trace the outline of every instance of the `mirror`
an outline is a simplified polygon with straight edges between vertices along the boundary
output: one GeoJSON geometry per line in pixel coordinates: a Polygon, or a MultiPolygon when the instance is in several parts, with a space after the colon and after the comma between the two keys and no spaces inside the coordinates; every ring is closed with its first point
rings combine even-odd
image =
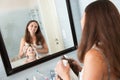
{"type": "Polygon", "coordinates": [[[21,71],[25,69],[36,65],[41,63],[59,56],[67,53],[76,49],[77,47],[77,41],[75,33],[74,25],[71,10],[70,1],[68,0],[23,0],[19,1],[13,0],[0,0],[0,20],[1,42],[2,45],[0,45],[1,50],[0,51],[5,68],[6,72],[8,76],[17,72],[21,71]],[[36,52],[39,58],[36,59],[27,63],[25,63],[27,56],[20,58],[18,58],[18,56],[20,48],[20,43],[23,36],[25,36],[26,24],[31,20],[35,20],[37,21],[40,28],[40,30],[43,36],[47,46],[48,50],[49,51],[45,54],[40,53],[36,52]]]}

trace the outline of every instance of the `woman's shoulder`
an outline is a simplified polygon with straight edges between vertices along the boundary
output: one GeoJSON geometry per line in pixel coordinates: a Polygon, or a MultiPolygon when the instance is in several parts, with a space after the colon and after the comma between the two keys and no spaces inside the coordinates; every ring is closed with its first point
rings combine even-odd
{"type": "Polygon", "coordinates": [[[103,57],[101,53],[102,52],[97,51],[99,50],[94,49],[90,49],[86,54],[84,60],[84,68],[83,66],[84,70],[84,75],[85,73],[84,77],[89,78],[91,78],[91,80],[96,80],[98,77],[99,79],[98,80],[101,80],[103,77],[104,72],[105,74],[106,69],[104,68],[106,68],[104,64],[105,62],[103,57]]]}
{"type": "Polygon", "coordinates": [[[96,72],[98,69],[98,73],[100,71],[101,72],[105,72],[102,70],[106,70],[107,65],[104,57],[102,54],[103,53],[95,49],[90,49],[86,54],[84,60],[84,64],[89,67],[91,67],[91,69],[96,69],[96,72]]]}
{"type": "Polygon", "coordinates": [[[21,40],[25,41],[26,40],[24,35],[21,39],[21,40]]]}
{"type": "Polygon", "coordinates": [[[21,39],[22,44],[23,43],[25,43],[25,38],[23,36],[21,39]]]}
{"type": "Polygon", "coordinates": [[[85,58],[86,59],[93,60],[99,62],[97,61],[102,62],[104,61],[104,57],[102,52],[96,49],[93,48],[91,49],[86,53],[85,58]]]}

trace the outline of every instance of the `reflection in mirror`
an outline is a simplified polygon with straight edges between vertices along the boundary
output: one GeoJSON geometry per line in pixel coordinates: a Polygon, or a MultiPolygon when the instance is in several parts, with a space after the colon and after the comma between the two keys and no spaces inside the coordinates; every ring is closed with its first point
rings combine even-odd
{"type": "MultiPolygon", "coordinates": [[[[44,56],[41,55],[45,54],[46,56],[46,52],[48,55],[48,48],[45,40],[40,29],[39,24],[36,20],[30,20],[27,25],[25,30],[25,34],[23,38],[21,39],[20,46],[19,55],[18,53],[17,59],[20,59],[25,57],[27,60],[27,62],[31,62],[44,56]]],[[[13,61],[11,62],[15,61],[17,60],[13,58],[11,61],[13,61]]],[[[26,61],[25,62],[26,64],[26,61]]]]}
{"type": "Polygon", "coordinates": [[[74,37],[73,39],[73,34],[74,28],[72,28],[71,30],[71,24],[74,24],[69,21],[68,6],[65,4],[69,4],[69,0],[21,0],[17,1],[13,0],[0,0],[0,26],[2,35],[4,40],[5,46],[7,50],[7,53],[10,63],[12,69],[16,69],[17,67],[24,66],[24,65],[29,63],[34,62],[37,60],[41,60],[47,57],[47,58],[51,56],[56,55],[60,52],[75,46],[74,38],[76,39],[76,37],[74,37]],[[36,34],[39,30],[40,34],[36,34]],[[31,22],[29,25],[28,23],[31,21],[31,22]],[[28,35],[27,33],[28,31],[28,35]],[[42,38],[41,36],[42,34],[42,38]]]}

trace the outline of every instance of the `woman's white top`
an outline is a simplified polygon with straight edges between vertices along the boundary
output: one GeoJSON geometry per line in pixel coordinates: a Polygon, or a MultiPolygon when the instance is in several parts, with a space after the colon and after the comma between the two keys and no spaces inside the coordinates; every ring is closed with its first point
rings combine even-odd
{"type": "Polygon", "coordinates": [[[82,79],[83,75],[83,68],[80,73],[79,71],[79,78],[78,76],[79,80],[84,80],[82,79]]]}

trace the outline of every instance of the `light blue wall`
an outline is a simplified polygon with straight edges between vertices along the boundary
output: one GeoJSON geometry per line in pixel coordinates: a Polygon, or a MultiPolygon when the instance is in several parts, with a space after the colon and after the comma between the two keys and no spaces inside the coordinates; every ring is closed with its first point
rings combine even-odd
{"type": "Polygon", "coordinates": [[[76,34],[78,43],[79,43],[81,36],[81,31],[80,18],[81,13],[80,13],[79,0],[70,0],[71,2],[71,6],[72,12],[74,23],[76,34]]]}

